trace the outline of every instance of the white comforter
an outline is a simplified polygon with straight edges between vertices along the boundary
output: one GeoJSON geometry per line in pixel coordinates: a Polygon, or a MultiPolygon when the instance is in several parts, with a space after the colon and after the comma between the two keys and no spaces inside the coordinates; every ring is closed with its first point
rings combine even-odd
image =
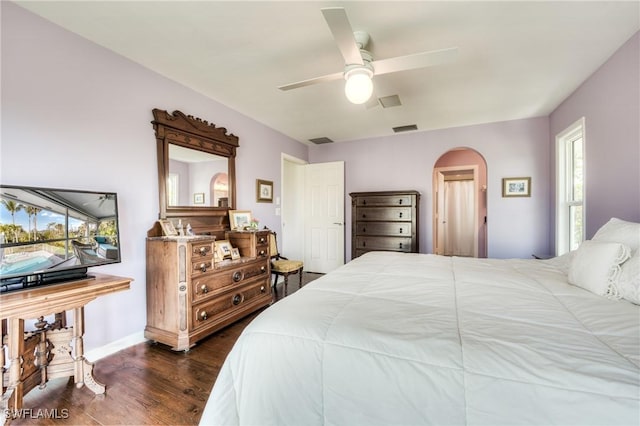
{"type": "Polygon", "coordinates": [[[539,425],[640,425],[640,308],[626,301],[609,300],[568,284],[565,275],[553,262],[533,260],[495,260],[441,257],[432,255],[371,252],[313,282],[262,312],[244,331],[223,366],[200,421],[204,425],[248,424],[253,425],[389,425],[393,424],[484,425],[534,424],[539,425]]]}

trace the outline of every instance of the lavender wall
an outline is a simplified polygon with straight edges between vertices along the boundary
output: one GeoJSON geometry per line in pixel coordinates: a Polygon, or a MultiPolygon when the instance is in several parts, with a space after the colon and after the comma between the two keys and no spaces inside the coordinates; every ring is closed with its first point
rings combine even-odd
{"type": "MultiPolygon", "coordinates": [[[[452,148],[465,147],[474,149],[485,158],[487,166],[488,257],[506,258],[517,257],[530,258],[532,253],[548,253],[550,249],[549,233],[549,159],[548,119],[544,117],[439,130],[418,132],[311,147],[309,151],[310,162],[345,160],[345,191],[346,219],[351,216],[351,201],[347,193],[357,191],[393,190],[415,189],[421,192],[419,243],[421,252],[432,253],[432,176],[434,166],[439,157],[452,148]],[[530,198],[501,198],[501,178],[506,177],[516,177],[530,176],[532,180],[532,194],[530,198]]],[[[351,254],[351,226],[349,218],[346,225],[347,257],[351,254]]]]}
{"type": "MultiPolygon", "coordinates": [[[[640,222],[640,31],[632,37],[600,68],[588,79],[550,115],[550,139],[555,146],[555,136],[581,117],[586,118],[585,159],[585,179],[586,237],[590,239],[597,230],[612,217],[640,222]]],[[[555,237],[555,221],[553,215],[556,204],[553,200],[550,216],[552,241],[555,237]]],[[[550,151],[552,181],[555,181],[555,148],[550,151]]],[[[551,188],[552,199],[555,200],[555,188],[551,188]]]]}
{"type": "Polygon", "coordinates": [[[255,178],[274,180],[274,194],[280,195],[280,156],[282,151],[299,158],[307,159],[307,147],[185,87],[52,24],[12,3],[1,1],[2,87],[0,182],[7,184],[118,191],[123,263],[99,268],[100,272],[129,276],[135,280],[130,291],[105,297],[90,303],[86,310],[87,337],[84,346],[88,350],[143,330],[146,321],[145,274],[145,234],[158,217],[158,193],[155,137],[151,123],[153,108],[182,111],[225,127],[240,138],[237,162],[238,207],[254,211],[263,224],[279,231],[280,223],[273,206],[255,203],[255,178]]]}

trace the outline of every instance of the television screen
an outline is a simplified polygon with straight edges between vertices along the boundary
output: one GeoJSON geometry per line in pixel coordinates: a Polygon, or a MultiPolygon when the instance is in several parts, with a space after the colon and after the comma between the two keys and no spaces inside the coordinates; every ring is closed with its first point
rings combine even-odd
{"type": "Polygon", "coordinates": [[[0,185],[0,292],[15,290],[27,287],[86,277],[87,268],[121,261],[118,221],[117,194],[113,192],[92,192],[88,191],[0,185]]]}

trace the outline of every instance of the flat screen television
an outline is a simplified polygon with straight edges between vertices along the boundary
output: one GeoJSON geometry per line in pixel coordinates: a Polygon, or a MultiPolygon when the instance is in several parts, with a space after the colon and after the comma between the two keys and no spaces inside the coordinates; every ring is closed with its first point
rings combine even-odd
{"type": "Polygon", "coordinates": [[[18,186],[0,184],[0,293],[66,281],[87,278],[88,268],[108,264],[119,263],[121,258],[118,219],[117,196],[116,192],[103,192],[18,186]]]}

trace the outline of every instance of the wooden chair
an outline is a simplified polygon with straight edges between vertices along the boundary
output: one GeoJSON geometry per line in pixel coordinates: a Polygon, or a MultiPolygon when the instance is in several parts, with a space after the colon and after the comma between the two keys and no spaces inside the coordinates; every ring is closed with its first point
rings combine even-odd
{"type": "Polygon", "coordinates": [[[295,274],[299,274],[299,289],[302,285],[303,262],[296,260],[290,260],[279,253],[277,245],[277,240],[275,231],[269,234],[271,265],[271,272],[274,276],[273,289],[274,287],[275,298],[277,301],[277,289],[276,285],[279,276],[284,276],[284,296],[287,296],[288,279],[289,275],[295,274]]]}

